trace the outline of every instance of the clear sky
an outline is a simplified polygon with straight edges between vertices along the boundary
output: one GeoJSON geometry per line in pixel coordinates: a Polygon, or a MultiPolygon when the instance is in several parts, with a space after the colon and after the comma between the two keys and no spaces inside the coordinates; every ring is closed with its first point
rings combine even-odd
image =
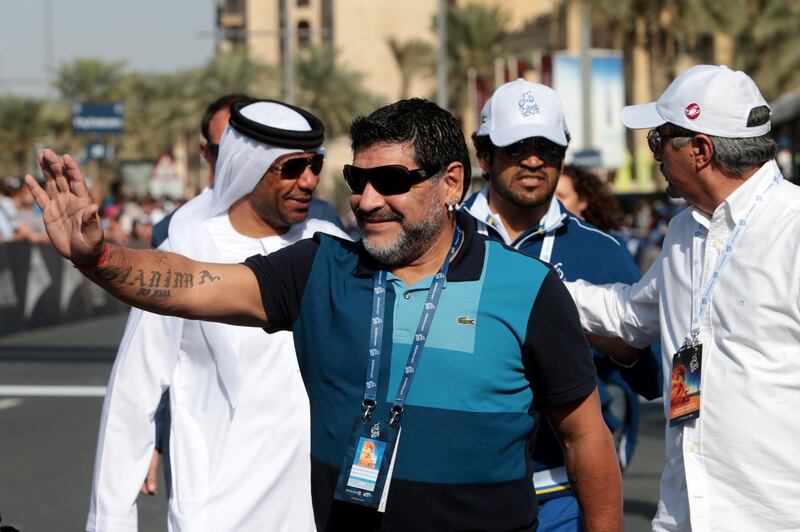
{"type": "Polygon", "coordinates": [[[215,0],[0,0],[0,94],[10,93],[40,97],[48,94],[47,10],[49,5],[52,13],[52,63],[56,67],[77,58],[95,57],[110,61],[125,60],[129,70],[147,72],[165,72],[202,65],[212,57],[214,48],[215,0]]]}

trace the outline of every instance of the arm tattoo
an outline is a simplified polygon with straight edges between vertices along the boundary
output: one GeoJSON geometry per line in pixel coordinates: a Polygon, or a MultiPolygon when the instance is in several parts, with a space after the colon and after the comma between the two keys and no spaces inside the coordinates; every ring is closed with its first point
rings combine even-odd
{"type": "MultiPolygon", "coordinates": [[[[189,272],[175,271],[169,268],[165,271],[154,270],[134,269],[130,267],[124,268],[110,266],[96,270],[96,274],[99,279],[110,283],[138,288],[135,296],[146,296],[158,298],[170,297],[171,289],[194,288],[195,284],[194,274],[189,272]]],[[[215,282],[221,280],[221,276],[214,274],[208,270],[201,270],[198,285],[215,282]]]]}

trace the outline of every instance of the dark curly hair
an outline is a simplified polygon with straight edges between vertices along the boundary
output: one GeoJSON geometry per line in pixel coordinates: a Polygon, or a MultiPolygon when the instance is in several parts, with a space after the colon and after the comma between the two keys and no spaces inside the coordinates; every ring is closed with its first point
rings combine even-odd
{"type": "Polygon", "coordinates": [[[584,168],[571,165],[565,165],[561,173],[569,177],[578,196],[587,201],[587,208],[581,213],[576,213],[588,222],[603,231],[619,230],[623,226],[624,214],[618,202],[607,185],[595,174],[584,168]]]}
{"type": "Polygon", "coordinates": [[[444,169],[452,162],[459,162],[463,165],[464,177],[462,200],[469,188],[471,173],[471,165],[465,140],[460,127],[453,115],[432,102],[419,98],[410,98],[383,106],[369,115],[356,117],[350,127],[351,148],[354,154],[361,149],[382,142],[397,144],[409,143],[413,147],[417,163],[426,170],[437,173],[444,169]]]}

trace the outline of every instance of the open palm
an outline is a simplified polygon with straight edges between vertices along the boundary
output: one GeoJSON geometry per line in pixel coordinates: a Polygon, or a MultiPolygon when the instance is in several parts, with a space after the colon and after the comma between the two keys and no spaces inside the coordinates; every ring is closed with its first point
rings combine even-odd
{"type": "Polygon", "coordinates": [[[26,176],[25,181],[43,212],[43,218],[47,232],[53,245],[62,256],[76,264],[94,264],[102,253],[103,243],[103,230],[97,215],[98,206],[92,203],[85,181],[77,164],[68,154],[62,158],[46,148],[38,160],[46,181],[45,187],[40,186],[32,176],[26,176]]]}

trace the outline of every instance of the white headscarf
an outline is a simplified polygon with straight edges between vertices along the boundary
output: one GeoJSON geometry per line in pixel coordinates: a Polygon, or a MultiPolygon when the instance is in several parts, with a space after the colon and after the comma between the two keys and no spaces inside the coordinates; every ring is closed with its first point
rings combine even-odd
{"type": "MultiPolygon", "coordinates": [[[[271,146],[247,137],[229,125],[224,131],[220,144],[220,151],[215,170],[214,186],[205,190],[178,210],[169,224],[169,249],[192,259],[207,262],[223,262],[202,221],[223,214],[238,200],[252,191],[277,158],[287,154],[303,152],[303,149],[290,149],[271,146]]],[[[224,324],[202,321],[199,326],[214,357],[217,369],[232,410],[235,409],[240,382],[239,352],[236,335],[230,334],[230,329],[224,324]]],[[[310,131],[311,127],[306,119],[294,110],[274,102],[257,102],[241,108],[241,114],[249,119],[274,128],[295,131],[310,131]]],[[[182,321],[179,329],[170,333],[182,335],[182,321]]],[[[314,151],[325,153],[321,147],[314,151]]]]}

